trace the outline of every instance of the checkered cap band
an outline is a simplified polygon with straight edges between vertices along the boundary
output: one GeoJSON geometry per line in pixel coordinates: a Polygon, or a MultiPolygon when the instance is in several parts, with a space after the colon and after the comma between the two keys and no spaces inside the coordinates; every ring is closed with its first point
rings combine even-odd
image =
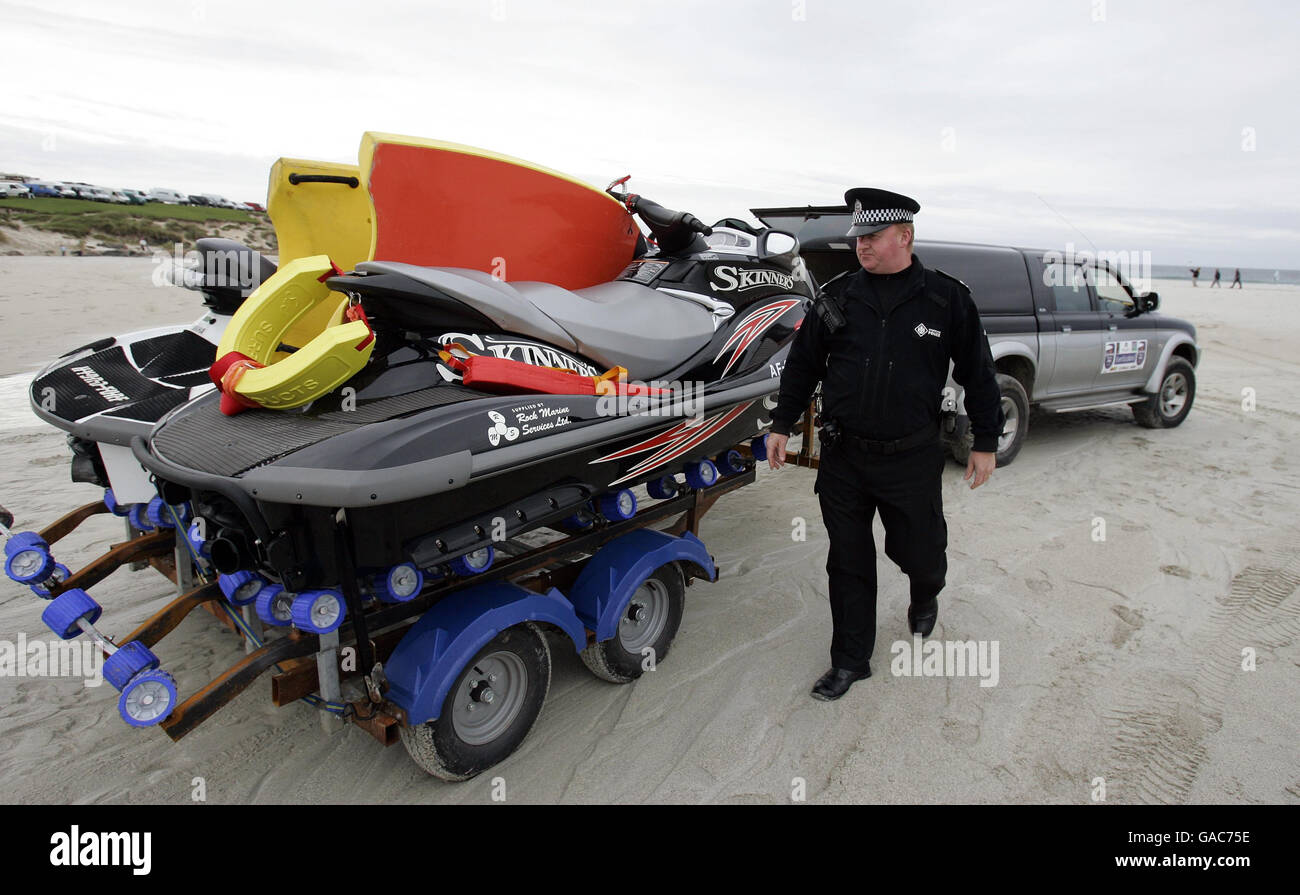
{"type": "Polygon", "coordinates": [[[896,209],[889,209],[855,210],[853,217],[853,225],[867,225],[888,223],[909,222],[913,220],[913,216],[911,212],[905,209],[896,209]]]}

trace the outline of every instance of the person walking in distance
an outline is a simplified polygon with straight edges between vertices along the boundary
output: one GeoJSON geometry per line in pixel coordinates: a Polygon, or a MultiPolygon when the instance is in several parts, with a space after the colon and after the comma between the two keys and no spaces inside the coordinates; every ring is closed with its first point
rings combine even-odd
{"type": "Polygon", "coordinates": [[[820,380],[822,384],[822,449],[815,487],[830,542],[826,566],[832,622],[831,667],[814,685],[811,696],[821,700],[839,699],[855,681],[869,677],[876,634],[876,550],[871,524],[878,509],[885,529],[885,552],[910,578],[909,629],[928,637],[937,621],[939,591],[945,586],[947,529],[943,515],[941,482],[947,453],[940,438],[940,398],[953,360],[953,379],[962,386],[975,440],[964,478],[976,489],[992,476],[1004,417],[990,347],[969,289],[957,279],[924,265],[912,251],[917,201],[883,189],[855,188],[845,193],[860,270],[829,282],[799,329],[784,368],[766,451],[773,470],[784,466],[788,436],[820,380]]]}

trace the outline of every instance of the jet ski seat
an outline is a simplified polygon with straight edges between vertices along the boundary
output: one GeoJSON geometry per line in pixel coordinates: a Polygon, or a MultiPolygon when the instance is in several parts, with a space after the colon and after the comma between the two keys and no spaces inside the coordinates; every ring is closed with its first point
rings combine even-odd
{"type": "Polygon", "coordinates": [[[631,379],[648,380],[667,372],[709,343],[714,333],[713,316],[702,307],[636,283],[617,281],[573,291],[542,282],[506,283],[480,271],[460,268],[425,267],[399,262],[367,261],[357,264],[357,270],[367,273],[389,273],[407,276],[465,302],[485,315],[504,331],[537,338],[557,347],[577,352],[605,367],[625,366],[631,379]]]}
{"type": "Polygon", "coordinates": [[[469,305],[490,319],[504,331],[532,337],[569,351],[579,351],[577,344],[567,332],[518,293],[513,286],[478,270],[444,267],[426,267],[401,262],[365,261],[357,264],[356,269],[367,274],[398,274],[428,285],[469,305]]]}
{"type": "Polygon", "coordinates": [[[606,367],[621,365],[627,369],[629,378],[645,381],[666,373],[708,344],[714,335],[713,316],[702,306],[664,294],[650,287],[627,281],[615,281],[573,291],[543,282],[519,282],[512,284],[520,294],[568,332],[577,343],[579,352],[606,367]]]}

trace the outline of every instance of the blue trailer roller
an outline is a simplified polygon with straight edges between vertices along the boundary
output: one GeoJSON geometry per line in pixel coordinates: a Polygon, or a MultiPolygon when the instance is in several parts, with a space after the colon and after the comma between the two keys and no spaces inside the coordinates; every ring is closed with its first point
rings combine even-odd
{"type": "Polygon", "coordinates": [[[402,563],[392,567],[385,573],[372,576],[371,587],[377,598],[383,602],[392,603],[406,602],[418,596],[424,585],[424,574],[412,563],[402,563]]]}
{"type": "Polygon", "coordinates": [[[177,527],[178,521],[182,528],[188,524],[189,518],[188,508],[183,505],[175,507],[164,502],[161,497],[153,497],[146,506],[145,516],[155,529],[168,529],[177,527]]]}
{"type": "Polygon", "coordinates": [[[251,604],[256,601],[259,594],[270,582],[257,573],[245,570],[241,570],[230,574],[219,575],[218,581],[221,591],[232,605],[239,607],[251,604]]]}
{"type": "Polygon", "coordinates": [[[122,691],[136,675],[157,669],[160,664],[159,659],[144,645],[136,641],[132,641],[119,648],[106,659],[103,666],[103,676],[115,689],[122,691]]]}
{"type": "Polygon", "coordinates": [[[635,494],[629,489],[623,489],[618,491],[602,495],[599,500],[599,507],[601,514],[611,521],[618,521],[628,519],[635,515],[637,506],[635,494]]]}
{"type": "Polygon", "coordinates": [[[717,467],[707,458],[687,465],[685,469],[686,482],[693,488],[700,489],[708,488],[718,481],[719,475],[717,467]]]}
{"type": "Polygon", "coordinates": [[[453,571],[462,576],[470,576],[487,570],[493,564],[495,552],[493,547],[487,546],[455,558],[450,564],[453,571]]]}
{"type": "Polygon", "coordinates": [[[50,599],[52,595],[50,589],[56,585],[71,578],[71,573],[67,566],[57,562],[48,577],[42,581],[30,585],[33,592],[42,599],[50,599]]]}
{"type": "Polygon", "coordinates": [[[10,557],[23,548],[39,544],[45,546],[49,546],[38,533],[30,531],[24,531],[10,535],[4,546],[4,553],[6,557],[10,557]]]}
{"type": "Polygon", "coordinates": [[[131,505],[130,509],[127,515],[128,520],[133,527],[142,532],[148,532],[153,530],[154,526],[149,521],[147,517],[148,505],[143,503],[137,503],[131,505]]]}
{"type": "Polygon", "coordinates": [[[104,493],[104,504],[113,515],[121,517],[127,517],[131,504],[123,505],[118,502],[112,488],[107,488],[104,493]]]}
{"type": "Polygon", "coordinates": [[[743,457],[738,450],[731,449],[717,456],[715,464],[722,475],[729,476],[744,472],[746,468],[743,457]]]}
{"type": "Polygon", "coordinates": [[[204,559],[210,559],[210,543],[201,536],[203,526],[197,519],[189,525],[187,532],[187,538],[193,548],[196,555],[204,559]]]}
{"type": "Polygon", "coordinates": [[[650,497],[661,500],[670,499],[678,493],[679,486],[675,477],[671,475],[666,475],[647,483],[647,490],[650,497]]]}
{"type": "Polygon", "coordinates": [[[280,584],[269,584],[260,590],[254,604],[256,613],[263,622],[275,626],[286,626],[290,624],[292,619],[292,611],[293,595],[287,593],[280,584]]]}
{"type": "Polygon", "coordinates": [[[123,689],[119,701],[119,712],[127,724],[136,727],[155,726],[167,717],[178,702],[177,692],[174,680],[170,674],[157,670],[142,672],[132,678],[123,689]]]}
{"type": "Polygon", "coordinates": [[[329,633],[337,629],[342,623],[346,615],[346,606],[341,593],[331,590],[309,590],[297,595],[292,604],[292,624],[301,630],[319,634],[329,633]]]}
{"type": "Polygon", "coordinates": [[[79,635],[84,630],[83,625],[92,626],[102,614],[102,608],[85,590],[77,588],[62,593],[47,606],[42,614],[42,621],[59,637],[64,640],[69,640],[79,635]]]}
{"type": "Polygon", "coordinates": [[[30,541],[25,545],[20,544],[6,559],[6,574],[14,581],[21,584],[31,584],[45,581],[55,569],[56,565],[45,542],[37,537],[34,541],[30,541]]]}

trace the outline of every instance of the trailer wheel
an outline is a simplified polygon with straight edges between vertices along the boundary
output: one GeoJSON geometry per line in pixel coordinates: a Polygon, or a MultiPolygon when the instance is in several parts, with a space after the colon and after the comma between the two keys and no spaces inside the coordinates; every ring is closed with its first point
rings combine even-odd
{"type": "Polygon", "coordinates": [[[596,677],[614,683],[628,683],[640,677],[645,669],[646,660],[651,657],[655,665],[664,659],[680,626],[684,610],[685,587],[681,572],[676,563],[668,563],[655,570],[640,584],[629,600],[614,637],[588,646],[580,655],[584,663],[596,677]]]}
{"type": "Polygon", "coordinates": [[[540,628],[529,621],[498,633],[464,668],[445,699],[439,718],[421,725],[400,727],[401,739],[413,761],[428,773],[446,781],[468,780],[508,757],[525,739],[539,715],[551,681],[551,659],[549,647],[540,628]]]}

